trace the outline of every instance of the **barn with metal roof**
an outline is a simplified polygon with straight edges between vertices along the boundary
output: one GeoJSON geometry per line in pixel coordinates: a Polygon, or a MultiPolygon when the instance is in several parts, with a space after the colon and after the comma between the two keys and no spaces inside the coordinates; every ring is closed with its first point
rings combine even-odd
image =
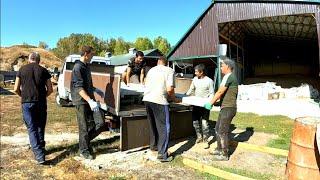
{"type": "Polygon", "coordinates": [[[218,44],[227,44],[227,56],[236,61],[238,66],[237,72],[240,83],[247,77],[293,75],[297,74],[314,78],[319,80],[320,58],[320,0],[214,0],[189,29],[167,55],[168,59],[178,66],[190,63],[194,65],[200,63],[206,63],[210,75],[217,68],[218,44]]]}

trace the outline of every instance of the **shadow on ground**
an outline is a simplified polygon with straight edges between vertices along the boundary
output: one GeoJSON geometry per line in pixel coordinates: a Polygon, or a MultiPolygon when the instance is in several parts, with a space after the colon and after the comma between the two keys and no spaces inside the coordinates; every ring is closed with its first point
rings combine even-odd
{"type": "Polygon", "coordinates": [[[0,95],[16,95],[10,91],[9,90],[2,87],[0,87],[0,95]]]}
{"type": "MultiPolygon", "coordinates": [[[[53,165],[55,165],[62,161],[66,158],[70,156],[72,156],[78,153],[79,149],[79,144],[77,143],[74,144],[66,146],[60,146],[51,148],[47,150],[46,155],[49,155],[54,153],[64,151],[52,159],[48,160],[48,164],[53,165]]],[[[120,139],[120,136],[115,136],[105,139],[98,140],[91,142],[91,144],[92,148],[96,150],[95,155],[106,153],[109,153],[118,151],[118,149],[112,147],[108,147],[105,145],[109,145],[116,141],[120,139]]]]}

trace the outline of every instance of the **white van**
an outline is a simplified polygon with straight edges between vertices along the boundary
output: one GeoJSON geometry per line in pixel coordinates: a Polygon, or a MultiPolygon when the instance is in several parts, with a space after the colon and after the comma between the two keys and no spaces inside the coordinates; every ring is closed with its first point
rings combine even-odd
{"type": "MultiPolygon", "coordinates": [[[[64,73],[67,68],[68,64],[73,64],[77,61],[80,60],[80,55],[73,54],[66,57],[59,76],[58,81],[57,91],[56,98],[56,103],[60,106],[71,106],[72,104],[71,98],[71,94],[68,88],[65,87],[65,77],[64,73]]],[[[105,66],[110,65],[110,59],[109,57],[93,56],[90,63],[93,64],[102,66],[105,65],[105,66]]]]}

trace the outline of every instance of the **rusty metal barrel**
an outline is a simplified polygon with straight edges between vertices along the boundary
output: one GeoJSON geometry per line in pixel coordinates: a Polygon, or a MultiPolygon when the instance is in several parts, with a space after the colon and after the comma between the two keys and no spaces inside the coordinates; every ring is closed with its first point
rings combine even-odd
{"type": "Polygon", "coordinates": [[[320,157],[317,144],[316,132],[317,130],[317,125],[320,124],[320,118],[316,117],[304,117],[302,118],[297,118],[295,121],[293,132],[291,140],[289,152],[287,162],[286,173],[289,179],[320,179],[320,173],[319,169],[320,165],[320,157]]]}

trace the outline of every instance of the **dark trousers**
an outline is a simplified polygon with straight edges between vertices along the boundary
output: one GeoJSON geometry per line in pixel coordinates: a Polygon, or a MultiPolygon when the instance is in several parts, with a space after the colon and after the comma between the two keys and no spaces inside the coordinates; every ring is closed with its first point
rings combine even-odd
{"type": "Polygon", "coordinates": [[[235,108],[230,107],[226,107],[221,109],[219,115],[218,120],[216,124],[215,128],[217,143],[217,149],[222,151],[224,155],[228,155],[229,147],[229,142],[228,135],[231,122],[233,118],[236,114],[237,109],[235,108]]]}
{"type": "Polygon", "coordinates": [[[45,142],[44,138],[46,122],[47,118],[47,107],[46,102],[31,102],[29,103],[22,103],[22,105],[23,119],[28,131],[29,138],[30,144],[34,154],[37,161],[43,161],[45,160],[45,156],[44,152],[45,142]]]}
{"type": "Polygon", "coordinates": [[[166,158],[167,158],[168,154],[167,154],[169,138],[170,127],[169,112],[169,106],[167,105],[162,105],[150,102],[145,102],[146,109],[147,113],[147,117],[149,122],[150,128],[150,148],[153,149],[157,148],[158,149],[158,153],[161,157],[166,158]]]}
{"type": "Polygon", "coordinates": [[[95,123],[93,115],[93,112],[88,104],[84,104],[80,105],[75,105],[77,118],[78,123],[79,133],[79,147],[80,153],[89,152],[91,151],[90,141],[100,134],[96,131],[95,127],[95,123]]]}

